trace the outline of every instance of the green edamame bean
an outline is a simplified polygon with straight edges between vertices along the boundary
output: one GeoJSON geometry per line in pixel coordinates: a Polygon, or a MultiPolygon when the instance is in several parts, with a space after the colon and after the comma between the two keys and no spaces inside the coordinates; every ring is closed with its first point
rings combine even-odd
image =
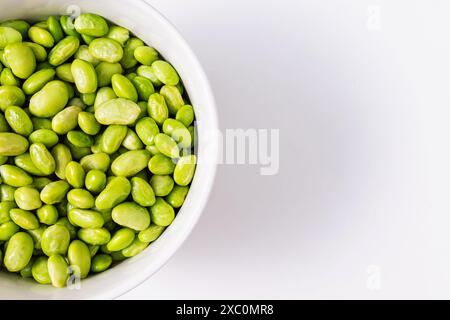
{"type": "Polygon", "coordinates": [[[154,144],[154,140],[156,136],[160,133],[159,127],[153,119],[149,117],[144,117],[138,121],[135,127],[135,130],[137,134],[142,141],[145,145],[150,145],[154,144]]]}
{"type": "Polygon", "coordinates": [[[53,286],[58,288],[62,288],[66,285],[69,276],[69,272],[67,263],[65,259],[60,255],[53,255],[49,257],[47,264],[48,264],[48,271],[51,282],[53,286]]]}
{"type": "Polygon", "coordinates": [[[149,162],[151,155],[147,150],[135,150],[133,151],[128,151],[122,154],[114,160],[111,166],[111,169],[115,176],[119,176],[130,177],[135,175],[142,170],[146,168],[149,162]]]}
{"type": "MultiPolygon", "coordinates": [[[[35,259],[31,258],[28,264],[21,270],[20,269],[20,274],[22,278],[31,278],[32,276],[32,266],[34,262],[34,260],[35,259]]],[[[0,264],[1,266],[1,261],[0,264]]]]}
{"type": "Polygon", "coordinates": [[[57,43],[53,48],[48,55],[48,60],[50,64],[54,66],[58,66],[64,63],[74,55],[77,51],[79,47],[80,43],[79,38],[70,35],[65,38],[57,43]]]}
{"type": "Polygon", "coordinates": [[[52,205],[44,205],[38,209],[36,213],[38,218],[40,222],[46,225],[52,225],[56,223],[59,217],[59,215],[58,211],[56,207],[52,205]]]}
{"type": "Polygon", "coordinates": [[[131,186],[132,184],[131,192],[133,200],[138,204],[144,207],[149,207],[155,204],[155,194],[150,184],[145,180],[141,178],[137,177],[133,177],[131,180],[131,186]]]}
{"type": "MultiPolygon", "coordinates": [[[[65,181],[64,180],[60,180],[58,181],[52,182],[45,186],[43,190],[41,191],[40,196],[41,200],[46,204],[55,204],[60,202],[63,201],[66,195],[70,188],[69,184],[65,181]]],[[[1,166],[0,169],[1,171],[1,166]]]]}
{"type": "Polygon", "coordinates": [[[123,46],[125,46],[125,44],[128,40],[130,36],[129,30],[125,28],[118,26],[111,26],[108,33],[106,36],[108,38],[116,41],[122,45],[123,46]]]}
{"type": "Polygon", "coordinates": [[[90,170],[87,174],[86,176],[85,183],[86,188],[93,193],[96,194],[100,193],[106,186],[106,176],[104,172],[99,170],[90,170]]]}
{"type": "Polygon", "coordinates": [[[175,185],[171,192],[170,193],[165,199],[172,207],[176,208],[180,208],[183,204],[189,191],[189,187],[185,186],[181,186],[175,185]]]}
{"type": "Polygon", "coordinates": [[[167,105],[163,96],[158,93],[154,93],[149,97],[148,102],[148,113],[155,121],[159,126],[162,126],[165,120],[167,120],[169,116],[169,111],[167,105]]]}
{"type": "Polygon", "coordinates": [[[181,149],[182,148],[187,148],[191,146],[191,136],[187,128],[181,122],[174,119],[168,119],[164,121],[163,128],[163,132],[167,135],[171,137],[177,142],[181,149]]]}
{"type": "Polygon", "coordinates": [[[10,27],[6,26],[0,26],[0,49],[3,49],[9,44],[22,42],[22,36],[20,32],[10,27]]]}
{"type": "Polygon", "coordinates": [[[0,224],[0,241],[7,241],[15,234],[20,230],[19,226],[17,226],[13,221],[9,221],[2,224],[0,224]]]}
{"type": "Polygon", "coordinates": [[[124,257],[131,257],[135,256],[141,252],[148,247],[148,243],[143,242],[141,241],[137,238],[135,238],[135,239],[131,245],[121,251],[124,257]]]}
{"type": "Polygon", "coordinates": [[[24,83],[22,87],[24,92],[29,95],[31,95],[37,92],[43,88],[47,83],[53,80],[56,73],[53,69],[44,69],[36,72],[27,79],[24,83]]]}
{"type": "Polygon", "coordinates": [[[48,148],[55,146],[58,142],[59,140],[58,136],[54,131],[46,129],[39,129],[35,131],[29,136],[30,143],[41,143],[45,145],[48,148]]]}
{"type": "Polygon", "coordinates": [[[72,73],[77,89],[81,93],[92,93],[96,92],[97,88],[97,75],[94,68],[90,63],[80,59],[76,59],[72,62],[71,69],[72,73]]]}
{"type": "Polygon", "coordinates": [[[136,232],[131,229],[127,228],[121,228],[113,235],[111,239],[106,246],[107,250],[112,251],[110,252],[119,251],[131,245],[135,238],[135,233],[136,232]]]}
{"type": "Polygon", "coordinates": [[[17,207],[17,205],[12,201],[4,201],[0,202],[0,225],[11,220],[9,215],[9,211],[12,209],[17,207]]]}
{"type": "Polygon", "coordinates": [[[131,185],[129,181],[124,177],[113,177],[107,184],[105,188],[98,196],[95,201],[95,207],[101,210],[106,209],[110,209],[114,207],[118,204],[124,201],[129,195],[131,191],[131,185]]]}
{"type": "Polygon", "coordinates": [[[113,221],[119,225],[138,231],[145,230],[150,224],[150,216],[146,208],[142,207],[137,204],[133,202],[126,202],[116,206],[112,211],[112,217],[113,221]]]}
{"type": "Polygon", "coordinates": [[[52,155],[45,146],[44,144],[40,143],[33,143],[30,147],[29,151],[31,159],[34,165],[42,172],[47,175],[49,175],[56,171],[56,164],[55,160],[52,155]]]}
{"type": "Polygon", "coordinates": [[[59,254],[64,255],[66,254],[69,246],[70,240],[70,234],[67,228],[61,225],[56,224],[46,228],[42,236],[41,243],[42,251],[48,256],[59,254]]]}
{"type": "MultiPolygon", "coordinates": [[[[65,227],[69,232],[70,236],[71,240],[72,239],[76,238],[77,228],[71,224],[67,217],[62,217],[57,220],[56,225],[60,225],[65,227]]],[[[58,211],[61,213],[61,210],[58,211]]]]}
{"type": "Polygon", "coordinates": [[[41,248],[41,244],[42,236],[46,228],[46,226],[39,226],[39,228],[26,230],[28,231],[27,232],[32,238],[34,243],[35,253],[38,249],[39,251],[43,248],[41,248]]]}
{"type": "Polygon", "coordinates": [[[90,147],[94,144],[94,141],[92,137],[81,131],[80,131],[74,130],[76,131],[72,131],[68,132],[67,137],[68,141],[73,145],[77,147],[83,148],[90,147]]]}
{"type": "Polygon", "coordinates": [[[156,225],[152,224],[146,229],[140,232],[139,231],[138,237],[141,242],[148,243],[152,242],[158,239],[165,229],[165,227],[163,227],[156,225]]]}
{"type": "Polygon", "coordinates": [[[60,79],[67,82],[74,83],[74,80],[71,69],[72,64],[71,63],[68,63],[60,65],[55,69],[56,71],[56,76],[60,79]]]}
{"type": "MultiPolygon", "coordinates": [[[[3,184],[1,184],[0,187],[0,195],[1,201],[14,201],[14,191],[15,193],[16,188],[9,185],[3,184]]],[[[6,183],[5,180],[4,183],[6,183]]]]}
{"type": "Polygon", "coordinates": [[[154,141],[155,145],[160,152],[164,155],[171,158],[178,158],[179,156],[179,150],[176,141],[174,140],[170,137],[165,134],[160,133],[155,136],[154,141]]]}
{"type": "Polygon", "coordinates": [[[109,100],[96,107],[95,111],[95,115],[96,119],[100,124],[107,125],[128,125],[132,124],[136,121],[140,114],[141,110],[138,105],[134,102],[126,99],[120,98],[109,100]]]}
{"type": "Polygon", "coordinates": [[[117,96],[115,94],[113,89],[109,87],[103,87],[98,90],[94,104],[94,112],[98,107],[98,106],[102,105],[104,102],[112,100],[117,98],[117,96]]]}
{"type": "Polygon", "coordinates": [[[89,50],[90,54],[99,60],[113,63],[119,62],[123,56],[123,48],[117,41],[106,38],[98,38],[94,40],[89,44],[89,50]]]}
{"type": "Polygon", "coordinates": [[[148,169],[149,167],[150,172],[156,175],[168,175],[173,173],[175,168],[175,164],[173,160],[172,159],[167,157],[162,154],[155,154],[150,160],[148,164],[148,169]]]}
{"type": "Polygon", "coordinates": [[[72,160],[72,156],[71,151],[66,145],[62,144],[56,144],[51,151],[52,157],[54,158],[55,162],[55,173],[57,177],[61,179],[65,179],[66,177],[65,172],[66,174],[66,167],[72,160]]]}
{"type": "Polygon", "coordinates": [[[91,257],[94,257],[97,253],[100,248],[100,246],[94,245],[88,245],[88,246],[90,253],[91,257]]]}
{"type": "Polygon", "coordinates": [[[70,245],[68,251],[68,259],[71,266],[74,266],[78,268],[80,278],[86,278],[90,270],[91,266],[91,258],[89,249],[86,244],[79,240],[74,240],[70,245]]]}
{"type": "Polygon", "coordinates": [[[78,163],[74,161],[70,161],[67,165],[65,169],[65,177],[68,183],[75,188],[82,188],[84,185],[85,172],[82,166],[78,163]]]}
{"type": "Polygon", "coordinates": [[[98,80],[98,86],[101,87],[107,86],[111,84],[111,80],[113,75],[117,74],[121,74],[123,73],[123,69],[120,63],[112,63],[103,61],[98,64],[95,68],[98,80]]]}
{"type": "Polygon", "coordinates": [[[35,215],[28,211],[14,208],[10,210],[10,216],[13,222],[18,226],[23,229],[27,230],[31,230],[39,228],[39,222],[36,217],[35,215]]]}
{"type": "Polygon", "coordinates": [[[159,87],[163,84],[162,83],[156,76],[154,70],[152,66],[147,66],[143,65],[139,67],[138,67],[136,71],[138,75],[146,78],[150,80],[154,86],[155,87],[159,87]]]}
{"type": "Polygon", "coordinates": [[[150,181],[150,184],[156,196],[160,196],[163,197],[168,195],[172,190],[174,186],[174,181],[170,175],[153,175],[150,181]]]}
{"type": "Polygon", "coordinates": [[[81,128],[83,132],[89,135],[97,135],[101,128],[101,126],[97,121],[92,113],[88,112],[80,112],[78,115],[78,124],[80,128],[81,128]]]}
{"type": "Polygon", "coordinates": [[[6,85],[13,86],[20,86],[20,81],[15,77],[10,68],[5,68],[1,71],[0,78],[0,82],[2,86],[6,85]]]}
{"type": "Polygon", "coordinates": [[[173,208],[163,199],[157,196],[155,204],[150,208],[150,212],[151,220],[154,224],[160,226],[165,227],[171,224],[175,217],[175,213],[173,208]]]}
{"type": "Polygon", "coordinates": [[[79,113],[83,110],[78,106],[69,106],[56,114],[52,120],[52,130],[58,134],[63,135],[76,128],[78,124],[78,117],[79,113]]]}
{"type": "Polygon", "coordinates": [[[4,264],[8,271],[13,272],[17,272],[24,268],[29,262],[33,254],[34,244],[31,236],[24,232],[18,232],[11,237],[8,242],[4,256],[4,264]]]}
{"type": "Polygon", "coordinates": [[[48,31],[49,31],[56,42],[61,41],[64,37],[64,33],[60,24],[57,18],[53,16],[51,16],[47,19],[47,23],[48,31]]]}
{"type": "Polygon", "coordinates": [[[41,207],[42,203],[40,199],[40,195],[38,190],[30,187],[21,187],[17,189],[16,190],[14,195],[15,201],[20,209],[27,210],[35,210],[41,207]]]}
{"type": "Polygon", "coordinates": [[[88,209],[93,207],[94,205],[94,197],[87,191],[83,189],[72,189],[72,190],[68,192],[67,197],[68,202],[72,205],[77,208],[84,209],[88,209]]]}
{"type": "Polygon", "coordinates": [[[116,95],[120,98],[131,100],[136,103],[138,100],[138,94],[132,82],[126,77],[120,74],[114,74],[111,79],[112,87],[116,95]]]}
{"type": "Polygon", "coordinates": [[[84,228],[79,230],[77,234],[80,239],[89,244],[94,245],[102,245],[107,244],[110,240],[111,236],[108,230],[104,228],[86,229],[85,230],[84,228]]]}
{"type": "Polygon", "coordinates": [[[3,114],[0,114],[0,132],[6,132],[10,131],[10,128],[3,114]]]}
{"type": "Polygon", "coordinates": [[[12,130],[16,133],[25,136],[29,136],[33,131],[33,125],[31,120],[27,113],[20,107],[10,106],[5,111],[5,118],[9,125],[12,130]]]}
{"type": "Polygon", "coordinates": [[[193,122],[195,117],[193,108],[189,105],[185,105],[179,109],[176,115],[176,120],[177,120],[182,123],[185,127],[189,127],[192,123],[193,122]]]}
{"type": "MultiPolygon", "coordinates": [[[[12,165],[4,165],[0,166],[0,175],[3,181],[3,183],[5,183],[13,187],[23,187],[29,185],[33,183],[33,178],[23,170],[19,168],[12,165]]],[[[2,201],[6,201],[6,200],[2,198],[2,201]]]]}
{"type": "Polygon", "coordinates": [[[143,46],[136,48],[134,52],[134,56],[137,61],[144,65],[150,66],[154,62],[158,60],[159,53],[153,48],[148,46],[143,46]]]}
{"type": "Polygon", "coordinates": [[[89,147],[78,147],[72,144],[66,139],[65,140],[65,144],[69,146],[70,150],[74,160],[79,160],[86,156],[91,154],[91,151],[89,147]]]}
{"type": "Polygon", "coordinates": [[[98,154],[94,154],[88,155],[86,156],[81,159],[80,163],[85,171],[86,172],[90,171],[91,170],[99,170],[105,172],[108,170],[110,163],[110,158],[108,154],[104,153],[96,153],[98,154]]]}
{"type": "Polygon", "coordinates": [[[149,79],[139,76],[135,76],[131,81],[134,86],[135,87],[138,94],[139,99],[144,101],[148,101],[151,95],[155,93],[155,91],[154,87],[152,83],[149,79]]]}
{"type": "Polygon", "coordinates": [[[127,134],[128,128],[122,125],[110,125],[104,131],[102,136],[100,145],[102,151],[108,154],[112,154],[116,152],[120,147],[127,134]]]}
{"type": "MultiPolygon", "coordinates": [[[[39,62],[43,63],[46,61],[47,57],[47,53],[46,49],[42,46],[36,43],[32,42],[23,42],[23,44],[24,44],[30,48],[33,52],[35,56],[37,62],[39,62]]],[[[48,68],[40,68],[43,69],[50,69],[48,68]]],[[[37,69],[39,69],[38,67],[37,65],[37,69]]]]}
{"type": "Polygon", "coordinates": [[[108,33],[109,29],[108,25],[104,18],[95,14],[89,13],[84,13],[76,18],[74,25],[77,32],[81,34],[96,37],[103,37],[108,33]]]}
{"type": "Polygon", "coordinates": [[[41,284],[50,284],[51,282],[50,276],[48,270],[48,258],[44,256],[39,256],[34,262],[32,268],[32,275],[35,281],[36,281],[41,284]]]}
{"type": "Polygon", "coordinates": [[[103,226],[105,222],[103,216],[98,212],[92,210],[72,209],[68,212],[68,217],[70,222],[74,225],[83,228],[92,229],[104,227],[103,226]]]}
{"type": "Polygon", "coordinates": [[[16,86],[15,86],[4,85],[0,86],[0,110],[4,112],[8,106],[23,106],[25,102],[25,96],[22,90],[16,86]]]}
{"type": "Polygon", "coordinates": [[[32,122],[33,124],[34,130],[45,129],[52,130],[51,120],[49,119],[33,117],[31,117],[32,122]]]}
{"type": "Polygon", "coordinates": [[[8,157],[6,156],[0,156],[0,165],[2,165],[8,162],[8,157]]]}
{"type": "Polygon", "coordinates": [[[92,261],[91,271],[95,273],[97,273],[102,272],[106,270],[110,267],[112,263],[112,259],[110,255],[106,254],[100,254],[96,256],[95,256],[92,261]]]}
{"type": "Polygon", "coordinates": [[[152,63],[152,67],[154,71],[157,78],[163,83],[167,85],[171,85],[173,86],[177,85],[179,81],[179,77],[178,74],[174,68],[168,62],[161,60],[157,60],[152,63]]]}
{"type": "Polygon", "coordinates": [[[34,54],[31,48],[26,45],[22,43],[13,43],[6,46],[4,50],[4,54],[10,68],[14,75],[19,78],[24,79],[28,78],[36,69],[36,59],[34,54]]]}
{"type": "Polygon", "coordinates": [[[80,45],[79,49],[78,50],[75,55],[75,58],[83,60],[89,63],[94,67],[98,65],[100,62],[100,61],[91,55],[89,51],[89,47],[86,45],[80,45]]]}
{"type": "Polygon", "coordinates": [[[181,94],[177,87],[169,85],[165,85],[160,89],[160,94],[164,97],[168,107],[169,111],[170,114],[175,115],[179,110],[181,108],[185,105],[185,103],[181,94]]]}
{"type": "Polygon", "coordinates": [[[36,189],[40,191],[48,184],[52,182],[53,181],[46,177],[35,177],[34,180],[33,184],[36,189]]]}
{"type": "Polygon", "coordinates": [[[3,27],[9,27],[14,29],[21,33],[22,38],[25,38],[27,35],[28,30],[30,27],[29,23],[23,20],[8,20],[0,23],[0,26],[3,27]]]}
{"type": "Polygon", "coordinates": [[[136,48],[143,46],[144,46],[144,42],[141,40],[137,38],[133,37],[128,40],[125,45],[123,52],[123,57],[121,61],[120,62],[122,66],[126,69],[129,69],[135,67],[137,63],[137,61],[134,56],[134,52],[136,48]]]}
{"type": "Polygon", "coordinates": [[[69,99],[69,94],[67,86],[64,82],[58,80],[54,80],[49,82],[39,91],[32,96],[30,100],[30,104],[29,109],[32,114],[38,117],[47,118],[53,116],[62,110],[66,105],[69,99]]]}
{"type": "Polygon", "coordinates": [[[133,130],[129,129],[128,128],[127,134],[124,139],[122,143],[122,146],[129,150],[138,150],[142,149],[144,145],[143,144],[141,140],[140,140],[138,136],[133,130]]]}
{"type": "Polygon", "coordinates": [[[54,39],[50,32],[40,27],[34,26],[32,26],[28,31],[28,35],[31,40],[35,43],[47,48],[50,48],[54,46],[54,39]]]}
{"type": "Polygon", "coordinates": [[[189,155],[181,157],[176,165],[174,172],[174,179],[177,184],[181,186],[187,186],[192,180],[195,172],[196,162],[196,156],[194,155],[189,155]]]}
{"type": "Polygon", "coordinates": [[[80,35],[75,29],[72,19],[72,17],[66,16],[61,16],[60,19],[60,23],[63,30],[65,34],[69,36],[73,36],[79,38],[80,36],[80,35]]]}

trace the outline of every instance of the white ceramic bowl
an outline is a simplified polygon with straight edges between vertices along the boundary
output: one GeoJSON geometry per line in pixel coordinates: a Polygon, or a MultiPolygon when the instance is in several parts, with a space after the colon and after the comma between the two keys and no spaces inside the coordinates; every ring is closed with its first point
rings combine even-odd
{"type": "Polygon", "coordinates": [[[147,43],[151,44],[169,61],[175,66],[184,82],[186,88],[196,112],[198,136],[198,147],[197,151],[199,164],[188,196],[185,203],[172,224],[157,241],[150,245],[145,251],[105,272],[82,280],[80,289],[55,289],[50,286],[39,285],[30,280],[23,280],[16,276],[0,272],[0,299],[109,299],[117,297],[138,285],[155,273],[177,250],[194,227],[205,205],[213,183],[217,163],[218,147],[216,139],[208,139],[218,130],[215,102],[207,79],[197,59],[189,47],[177,31],[164,17],[148,4],[141,0],[114,1],[110,0],[22,0],[0,0],[0,20],[19,18],[32,20],[45,17],[49,15],[78,14],[82,12],[90,12],[99,14],[112,21],[129,29],[147,43]]]}

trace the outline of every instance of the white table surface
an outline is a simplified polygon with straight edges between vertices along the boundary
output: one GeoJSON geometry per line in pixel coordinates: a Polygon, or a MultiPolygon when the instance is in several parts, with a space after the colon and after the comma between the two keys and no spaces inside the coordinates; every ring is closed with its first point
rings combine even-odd
{"type": "Polygon", "coordinates": [[[450,1],[376,0],[148,0],[177,26],[199,57],[209,77],[217,99],[221,128],[243,128],[280,129],[280,172],[274,176],[261,176],[258,165],[220,166],[214,190],[203,216],[190,237],[168,264],[150,279],[121,298],[126,299],[217,299],[341,298],[450,298],[450,34],[450,1]]]}

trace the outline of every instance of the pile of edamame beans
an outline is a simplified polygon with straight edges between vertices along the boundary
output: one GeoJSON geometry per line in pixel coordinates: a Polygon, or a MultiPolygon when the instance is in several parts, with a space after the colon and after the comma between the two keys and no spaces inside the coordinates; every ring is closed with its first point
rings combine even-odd
{"type": "Polygon", "coordinates": [[[91,274],[104,271],[120,261],[138,254],[159,237],[167,226],[172,223],[179,208],[183,205],[195,172],[196,158],[192,151],[194,144],[194,113],[177,72],[156,50],[131,34],[129,30],[110,22],[96,14],[84,13],[75,19],[65,16],[58,18],[53,16],[33,24],[18,19],[0,22],[0,269],[36,280],[39,284],[51,284],[56,287],[65,287],[72,276],[84,278],[91,274]]]}

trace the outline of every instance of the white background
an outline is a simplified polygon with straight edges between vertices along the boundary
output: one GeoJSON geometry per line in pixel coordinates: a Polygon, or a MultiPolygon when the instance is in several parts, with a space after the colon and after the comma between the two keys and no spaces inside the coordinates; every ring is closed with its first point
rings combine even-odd
{"type": "Polygon", "coordinates": [[[220,166],[212,196],[201,220],[188,240],[165,267],[143,284],[121,297],[127,299],[182,299],[371,298],[450,298],[450,62],[450,1],[374,0],[147,0],[174,23],[196,52],[209,77],[217,99],[221,128],[280,128],[280,172],[274,176],[260,176],[258,166],[220,166]]]}

